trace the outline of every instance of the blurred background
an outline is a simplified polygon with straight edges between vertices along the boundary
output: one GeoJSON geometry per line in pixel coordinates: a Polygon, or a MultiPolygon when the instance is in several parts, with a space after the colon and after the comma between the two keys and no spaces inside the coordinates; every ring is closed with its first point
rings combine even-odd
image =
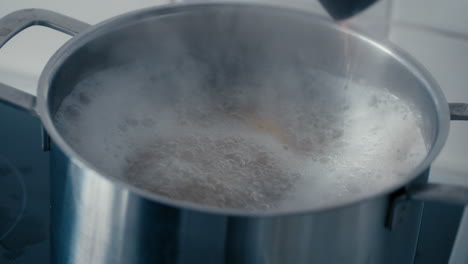
{"type": "MultiPolygon", "coordinates": [[[[388,39],[412,55],[428,69],[439,83],[449,102],[468,102],[468,0],[382,0],[350,21],[354,27],[378,39],[388,39]]],[[[48,154],[41,151],[41,127],[39,121],[26,114],[0,104],[0,119],[2,123],[0,130],[0,157],[6,157],[17,168],[25,183],[28,203],[22,219],[18,222],[17,227],[23,226],[27,229],[13,229],[10,236],[17,232],[31,232],[26,241],[5,238],[0,241],[0,263],[48,263],[47,238],[47,225],[48,201],[47,197],[48,187],[48,154]],[[36,186],[42,186],[39,192],[36,186]]],[[[53,53],[71,37],[44,27],[37,26],[26,29],[9,42],[0,51],[0,81],[34,95],[39,76],[44,66],[53,53]]],[[[420,240],[418,246],[416,263],[468,263],[468,210],[450,206],[433,204],[426,204],[420,240]]],[[[158,0],[87,0],[75,1],[53,0],[17,0],[13,1],[3,0],[0,4],[0,17],[17,10],[25,8],[40,8],[52,10],[92,24],[129,11],[156,5],[203,2],[210,2],[199,0],[174,0],[170,1],[158,0]]],[[[443,151],[432,167],[430,181],[468,185],[468,122],[452,122],[448,141],[443,151]]],[[[319,15],[327,16],[317,0],[257,0],[263,2],[274,2],[310,10],[319,15]]]]}

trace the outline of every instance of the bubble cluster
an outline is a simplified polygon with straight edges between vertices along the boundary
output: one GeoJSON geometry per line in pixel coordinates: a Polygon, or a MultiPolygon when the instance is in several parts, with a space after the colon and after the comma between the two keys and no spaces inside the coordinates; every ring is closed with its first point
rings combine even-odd
{"type": "Polygon", "coordinates": [[[293,189],[294,184],[299,175],[289,168],[282,166],[283,161],[271,150],[246,137],[231,135],[218,136],[190,135],[185,135],[180,137],[158,138],[151,142],[151,147],[142,149],[133,154],[128,161],[128,166],[124,172],[125,178],[131,181],[138,186],[174,199],[227,208],[264,209],[268,209],[284,199],[286,194],[293,189]]]}
{"type": "MultiPolygon", "coordinates": [[[[178,75],[172,73],[172,69],[141,62],[139,65],[126,65],[97,72],[80,81],[63,101],[54,117],[57,127],[69,144],[80,154],[104,172],[145,190],[174,199],[209,206],[250,210],[269,210],[289,208],[309,209],[346,200],[355,200],[384,189],[409,173],[424,159],[427,149],[420,130],[418,113],[406,102],[385,89],[373,87],[363,83],[349,83],[344,79],[322,72],[311,70],[304,74],[304,85],[284,86],[283,82],[275,82],[265,78],[265,82],[227,87],[213,87],[206,69],[195,63],[188,63],[178,68],[178,75]]],[[[294,80],[294,74],[283,71],[284,76],[294,80]]]]}

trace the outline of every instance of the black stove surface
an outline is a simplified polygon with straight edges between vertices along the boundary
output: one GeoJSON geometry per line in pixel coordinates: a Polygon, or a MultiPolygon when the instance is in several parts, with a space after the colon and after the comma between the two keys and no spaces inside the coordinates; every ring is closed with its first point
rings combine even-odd
{"type": "Polygon", "coordinates": [[[0,133],[0,255],[0,264],[14,264],[49,263],[49,178],[48,174],[49,161],[48,154],[43,152],[41,148],[41,126],[39,120],[24,112],[0,104],[0,118],[1,122],[0,133]]]}

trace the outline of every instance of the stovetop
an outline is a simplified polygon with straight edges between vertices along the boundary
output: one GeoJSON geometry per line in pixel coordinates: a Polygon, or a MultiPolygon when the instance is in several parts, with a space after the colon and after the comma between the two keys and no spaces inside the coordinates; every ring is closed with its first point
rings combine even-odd
{"type": "Polygon", "coordinates": [[[44,264],[49,263],[49,178],[48,174],[49,160],[47,153],[42,152],[41,145],[41,128],[39,120],[26,113],[8,107],[0,104],[0,119],[2,125],[0,131],[0,248],[0,264],[28,264],[37,263],[44,264]]]}

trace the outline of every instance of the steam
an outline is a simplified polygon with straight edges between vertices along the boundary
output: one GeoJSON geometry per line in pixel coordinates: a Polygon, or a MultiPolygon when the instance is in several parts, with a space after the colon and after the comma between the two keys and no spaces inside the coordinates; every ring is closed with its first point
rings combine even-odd
{"type": "Polygon", "coordinates": [[[106,67],[81,79],[62,103],[55,116],[56,125],[73,148],[105,173],[122,179],[138,187],[173,199],[187,201],[209,206],[250,210],[269,210],[289,208],[313,208],[345,200],[356,199],[383,189],[408,173],[424,158],[427,152],[418,125],[418,118],[408,104],[383,87],[375,87],[362,81],[349,81],[326,70],[326,63],[314,64],[326,55],[305,48],[311,43],[300,43],[300,33],[286,27],[272,29],[270,23],[247,10],[240,15],[231,11],[186,15],[183,20],[171,15],[157,23],[150,23],[125,29],[117,34],[127,41],[114,46],[109,57],[118,58],[112,67],[106,67]],[[127,32],[144,39],[125,38],[127,32]],[[289,44],[283,40],[295,37],[289,44]]]}

